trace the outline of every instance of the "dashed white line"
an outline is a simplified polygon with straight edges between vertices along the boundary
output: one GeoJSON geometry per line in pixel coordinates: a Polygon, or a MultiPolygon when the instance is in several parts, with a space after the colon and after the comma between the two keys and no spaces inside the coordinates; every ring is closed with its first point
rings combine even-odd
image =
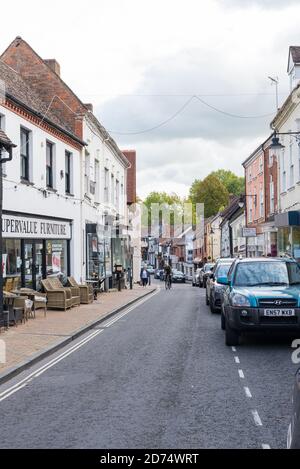
{"type": "Polygon", "coordinates": [[[236,356],[234,357],[235,363],[240,364],[240,360],[238,356],[236,356]]]}
{"type": "Polygon", "coordinates": [[[232,347],[232,351],[234,352],[238,351],[236,349],[236,347],[232,347]]]}
{"type": "Polygon", "coordinates": [[[257,411],[258,410],[252,410],[251,412],[254,419],[254,421],[257,426],[261,426],[263,425],[259,415],[257,411]]]}
{"type": "Polygon", "coordinates": [[[248,398],[252,398],[252,395],[250,390],[249,387],[244,387],[244,389],[245,393],[248,398]]]}
{"type": "Polygon", "coordinates": [[[262,444],[262,449],[267,450],[267,449],[271,449],[270,445],[268,444],[262,444]]]}
{"type": "Polygon", "coordinates": [[[245,379],[245,374],[244,376],[243,370],[240,369],[238,370],[239,376],[241,379],[245,379]]]}

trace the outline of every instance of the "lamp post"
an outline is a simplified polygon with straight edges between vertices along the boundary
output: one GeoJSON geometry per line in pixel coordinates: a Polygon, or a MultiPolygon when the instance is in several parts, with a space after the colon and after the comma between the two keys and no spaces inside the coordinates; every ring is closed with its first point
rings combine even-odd
{"type": "Polygon", "coordinates": [[[17,146],[11,142],[4,132],[0,128],[0,257],[1,261],[0,276],[0,313],[4,312],[3,311],[3,246],[2,225],[2,221],[3,199],[3,163],[5,163],[12,160],[12,149],[17,146]]]}

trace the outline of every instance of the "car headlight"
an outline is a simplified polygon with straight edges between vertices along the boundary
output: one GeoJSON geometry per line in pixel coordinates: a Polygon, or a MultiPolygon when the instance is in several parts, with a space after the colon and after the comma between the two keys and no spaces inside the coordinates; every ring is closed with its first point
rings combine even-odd
{"type": "Polygon", "coordinates": [[[250,303],[249,299],[245,296],[238,293],[234,293],[231,297],[231,302],[232,306],[243,307],[250,307],[250,303]]]}

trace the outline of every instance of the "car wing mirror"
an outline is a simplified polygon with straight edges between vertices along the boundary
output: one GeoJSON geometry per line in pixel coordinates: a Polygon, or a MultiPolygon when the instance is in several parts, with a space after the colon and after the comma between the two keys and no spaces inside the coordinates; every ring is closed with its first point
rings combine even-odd
{"type": "Polygon", "coordinates": [[[221,284],[222,285],[228,285],[230,284],[228,278],[224,277],[220,277],[217,279],[217,283],[221,284]]]}

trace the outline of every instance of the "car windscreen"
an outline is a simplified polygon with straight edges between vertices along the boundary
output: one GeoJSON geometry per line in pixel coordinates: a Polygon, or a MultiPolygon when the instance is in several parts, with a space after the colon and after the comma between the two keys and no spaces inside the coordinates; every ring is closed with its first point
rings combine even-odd
{"type": "Polygon", "coordinates": [[[220,264],[217,268],[215,274],[215,276],[216,278],[221,277],[227,277],[227,275],[231,266],[231,264],[220,264]]]}
{"type": "MultiPolygon", "coordinates": [[[[237,265],[236,272],[234,278],[234,286],[257,286],[268,285],[272,286],[279,285],[288,285],[290,282],[289,273],[286,262],[267,262],[253,262],[241,263],[237,265]]],[[[293,277],[297,277],[296,272],[294,272],[293,277]]]]}

